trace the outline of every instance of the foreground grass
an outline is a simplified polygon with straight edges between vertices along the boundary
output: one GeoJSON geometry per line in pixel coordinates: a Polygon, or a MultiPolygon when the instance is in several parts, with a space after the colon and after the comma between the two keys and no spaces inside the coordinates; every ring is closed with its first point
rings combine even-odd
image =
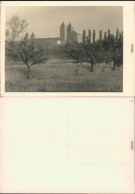
{"type": "Polygon", "coordinates": [[[27,69],[25,65],[14,65],[6,66],[6,83],[5,88],[6,92],[122,92],[123,88],[122,68],[117,68],[116,71],[112,71],[111,66],[108,66],[103,72],[103,66],[98,64],[94,66],[94,72],[90,72],[89,68],[89,64],[85,64],[79,65],[79,75],[76,74],[76,65],[71,63],[70,61],[62,61],[52,60],[44,64],[33,66],[31,69],[31,79],[27,80],[27,69]]]}

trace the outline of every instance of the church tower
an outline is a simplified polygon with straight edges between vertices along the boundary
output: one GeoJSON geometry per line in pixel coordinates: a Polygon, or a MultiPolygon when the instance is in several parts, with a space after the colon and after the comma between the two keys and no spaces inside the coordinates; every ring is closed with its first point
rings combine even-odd
{"type": "Polygon", "coordinates": [[[69,23],[67,27],[67,39],[68,41],[72,41],[72,33],[74,30],[74,29],[70,22],[69,23]]]}
{"type": "Polygon", "coordinates": [[[67,38],[67,29],[65,24],[64,23],[63,21],[60,27],[60,41],[64,43],[66,42],[67,38]]]}

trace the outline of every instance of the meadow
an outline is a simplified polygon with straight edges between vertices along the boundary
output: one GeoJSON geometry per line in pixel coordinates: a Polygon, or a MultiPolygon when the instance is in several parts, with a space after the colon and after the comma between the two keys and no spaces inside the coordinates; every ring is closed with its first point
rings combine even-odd
{"type": "Polygon", "coordinates": [[[112,65],[107,65],[105,68],[105,64],[94,64],[94,72],[90,72],[90,64],[87,63],[79,64],[79,72],[77,75],[77,68],[75,64],[70,60],[51,59],[44,64],[36,65],[31,67],[30,79],[27,78],[27,69],[26,65],[20,64],[16,62],[6,64],[5,71],[5,91],[8,92],[123,92],[123,72],[122,67],[117,67],[115,71],[112,71],[112,65]]]}

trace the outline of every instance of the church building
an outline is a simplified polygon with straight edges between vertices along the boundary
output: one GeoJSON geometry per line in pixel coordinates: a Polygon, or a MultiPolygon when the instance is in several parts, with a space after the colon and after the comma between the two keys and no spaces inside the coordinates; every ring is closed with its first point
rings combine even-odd
{"type": "Polygon", "coordinates": [[[82,35],[76,32],[70,22],[66,28],[66,26],[63,21],[60,27],[60,41],[63,43],[67,42],[65,41],[74,42],[82,42],[82,35]]]}

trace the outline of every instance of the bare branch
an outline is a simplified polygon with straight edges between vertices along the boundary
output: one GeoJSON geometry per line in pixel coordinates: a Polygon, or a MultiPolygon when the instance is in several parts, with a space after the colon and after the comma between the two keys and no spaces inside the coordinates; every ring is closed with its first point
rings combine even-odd
{"type": "Polygon", "coordinates": [[[22,19],[18,16],[13,16],[7,24],[6,35],[7,42],[8,41],[13,41],[17,38],[18,38],[19,35],[23,33],[28,25],[29,24],[25,21],[27,20],[22,19]]]}

